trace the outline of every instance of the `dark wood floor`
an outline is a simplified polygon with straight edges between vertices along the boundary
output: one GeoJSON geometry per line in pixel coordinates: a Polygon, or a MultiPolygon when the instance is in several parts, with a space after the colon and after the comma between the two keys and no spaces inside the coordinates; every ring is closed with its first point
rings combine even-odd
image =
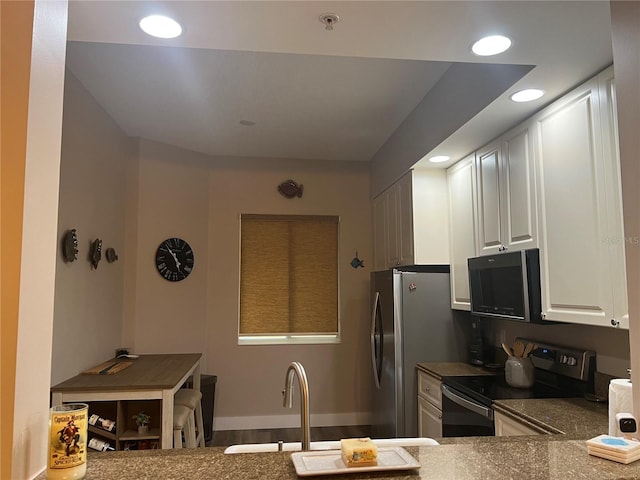
{"type": "MultiPolygon", "coordinates": [[[[207,446],[228,446],[237,444],[258,443],[275,443],[279,441],[288,442],[301,441],[301,428],[287,428],[285,429],[236,430],[220,431],[213,432],[211,441],[207,443],[207,446]]],[[[337,440],[343,438],[350,438],[371,436],[371,427],[366,425],[355,425],[351,426],[323,427],[311,427],[311,441],[318,441],[337,440]]]]}

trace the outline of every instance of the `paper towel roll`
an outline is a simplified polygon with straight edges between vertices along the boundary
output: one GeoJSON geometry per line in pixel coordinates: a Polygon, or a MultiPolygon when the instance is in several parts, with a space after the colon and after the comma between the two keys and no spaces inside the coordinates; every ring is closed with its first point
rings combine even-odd
{"type": "Polygon", "coordinates": [[[614,379],[610,381],[609,390],[609,430],[608,434],[611,436],[620,436],[620,434],[616,420],[616,414],[621,413],[633,413],[632,386],[630,379],[614,379]]]}

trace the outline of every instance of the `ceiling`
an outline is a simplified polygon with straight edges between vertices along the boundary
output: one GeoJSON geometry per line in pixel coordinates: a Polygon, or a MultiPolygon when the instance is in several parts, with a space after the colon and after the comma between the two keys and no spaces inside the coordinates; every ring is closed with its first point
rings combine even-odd
{"type": "MultiPolygon", "coordinates": [[[[69,1],[67,66],[128,136],[138,136],[211,155],[324,160],[371,161],[393,135],[407,128],[407,120],[431,92],[441,92],[458,65],[484,63],[496,69],[505,65],[532,65],[495,93],[471,76],[459,79],[476,104],[473,117],[448,122],[446,134],[422,144],[412,155],[417,163],[422,156],[440,153],[459,159],[612,62],[609,2],[591,1],[411,1],[165,1],[69,1]],[[139,19],[150,13],[168,14],[180,22],[185,30],[177,39],[165,40],[149,37],[136,26],[139,19]],[[496,57],[475,57],[469,47],[478,37],[499,32],[513,38],[512,49],[496,57]],[[527,87],[543,88],[546,96],[528,104],[516,104],[507,99],[512,92],[527,87]],[[318,16],[329,11],[341,17],[332,31],[326,31],[318,16]]],[[[439,99],[453,111],[457,110],[458,97],[439,99]]],[[[422,133],[412,124],[413,137],[422,133]]]]}

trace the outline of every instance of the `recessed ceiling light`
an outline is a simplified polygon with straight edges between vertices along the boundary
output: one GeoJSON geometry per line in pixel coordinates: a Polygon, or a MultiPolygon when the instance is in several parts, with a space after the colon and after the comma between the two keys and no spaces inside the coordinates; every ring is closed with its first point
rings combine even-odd
{"type": "Polygon", "coordinates": [[[474,43],[472,47],[473,53],[480,56],[489,56],[501,53],[507,50],[511,45],[511,40],[507,37],[500,35],[491,35],[483,38],[474,43]]]}
{"type": "Polygon", "coordinates": [[[174,20],[168,17],[159,15],[153,15],[142,18],[139,23],[140,28],[146,33],[152,36],[160,38],[174,38],[178,36],[182,33],[182,28],[180,24],[174,20]]]}
{"type": "Polygon", "coordinates": [[[435,156],[428,159],[430,163],[442,163],[447,161],[450,160],[450,157],[445,155],[437,155],[439,156],[435,156]]]}
{"type": "Polygon", "coordinates": [[[535,100],[543,96],[544,92],[539,89],[526,89],[515,93],[509,97],[513,102],[527,102],[535,100]]]}

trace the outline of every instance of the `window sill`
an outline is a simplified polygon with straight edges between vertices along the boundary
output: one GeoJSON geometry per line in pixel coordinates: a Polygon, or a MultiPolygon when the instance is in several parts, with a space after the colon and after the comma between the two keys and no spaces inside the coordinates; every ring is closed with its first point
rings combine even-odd
{"type": "Polygon", "coordinates": [[[309,344],[336,344],[341,342],[339,334],[330,334],[328,335],[242,335],[238,337],[238,345],[286,345],[309,344]]]}

